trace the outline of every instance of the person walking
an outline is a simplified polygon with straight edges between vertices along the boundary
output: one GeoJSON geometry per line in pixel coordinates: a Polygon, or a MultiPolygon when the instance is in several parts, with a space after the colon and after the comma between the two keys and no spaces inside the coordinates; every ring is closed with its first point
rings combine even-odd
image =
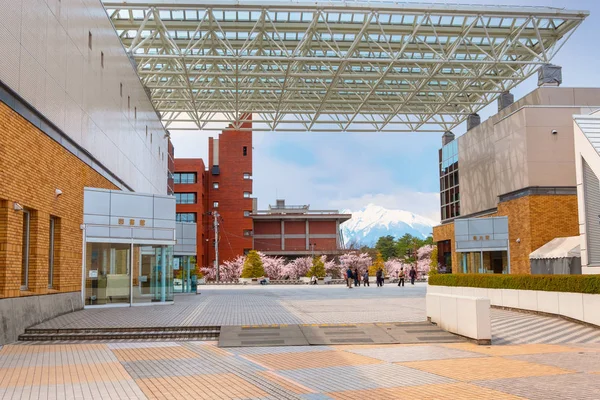
{"type": "Polygon", "coordinates": [[[370,286],[369,281],[369,279],[368,270],[366,270],[363,275],[363,286],[370,286]]]}
{"type": "Polygon", "coordinates": [[[398,274],[398,286],[400,286],[404,287],[405,279],[405,272],[402,266],[401,269],[399,273],[398,274]]]}
{"type": "Polygon", "coordinates": [[[377,287],[381,287],[382,285],[382,274],[383,272],[381,268],[379,268],[376,272],[376,277],[377,287]]]}
{"type": "Polygon", "coordinates": [[[355,287],[359,287],[360,285],[360,276],[356,267],[353,274],[354,282],[355,287]]]}
{"type": "Polygon", "coordinates": [[[411,285],[415,285],[414,284],[416,277],[417,274],[416,271],[413,266],[410,271],[409,274],[410,279],[411,281],[411,285]]]}
{"type": "Polygon", "coordinates": [[[351,268],[348,268],[346,272],[346,276],[347,286],[348,288],[352,288],[352,272],[351,268]]]}

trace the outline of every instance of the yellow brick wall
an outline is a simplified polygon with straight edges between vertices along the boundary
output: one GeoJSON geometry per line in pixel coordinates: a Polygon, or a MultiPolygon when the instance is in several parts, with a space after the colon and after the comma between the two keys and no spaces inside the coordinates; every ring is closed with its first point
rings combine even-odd
{"type": "MultiPolygon", "coordinates": [[[[531,195],[500,203],[496,213],[483,216],[482,218],[501,216],[508,216],[509,230],[510,261],[511,273],[516,274],[530,274],[530,267],[529,254],[553,239],[559,237],[575,236],[579,234],[577,203],[577,195],[531,195]],[[521,240],[517,244],[517,239],[521,240]]],[[[453,273],[460,273],[458,254],[455,251],[454,223],[447,223],[433,228],[434,242],[446,240],[451,240],[452,252],[453,273]]],[[[484,257],[484,264],[490,263],[484,257]]]]}
{"type": "Polygon", "coordinates": [[[529,254],[553,239],[559,237],[575,236],[579,235],[577,200],[577,195],[533,195],[498,204],[498,216],[509,216],[509,230],[511,273],[530,274],[529,254]],[[520,239],[520,243],[516,243],[517,239],[520,239]]]}
{"type": "Polygon", "coordinates": [[[454,224],[455,223],[452,222],[445,224],[433,227],[433,239],[436,243],[440,241],[451,240],[451,248],[452,270],[453,273],[459,273],[458,255],[455,251],[455,239],[454,224]]]}
{"type": "Polygon", "coordinates": [[[0,101],[0,297],[79,291],[81,287],[82,232],[79,227],[83,220],[83,187],[119,189],[0,101]],[[31,210],[30,239],[29,290],[21,292],[22,230],[23,213],[12,210],[14,201],[31,210]],[[49,236],[50,216],[56,216],[59,220],[55,235],[54,287],[48,290],[49,236]],[[63,195],[57,198],[53,194],[57,188],[63,191],[63,195]]]}

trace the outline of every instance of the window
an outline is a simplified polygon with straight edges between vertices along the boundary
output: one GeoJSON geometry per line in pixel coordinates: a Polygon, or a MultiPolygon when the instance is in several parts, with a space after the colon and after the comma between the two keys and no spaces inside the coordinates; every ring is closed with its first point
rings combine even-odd
{"type": "Polygon", "coordinates": [[[250,173],[244,173],[243,175],[243,179],[247,180],[252,179],[252,177],[250,173]]]}
{"type": "Polygon", "coordinates": [[[243,156],[247,156],[247,146],[243,146],[243,156]]]}
{"type": "Polygon", "coordinates": [[[196,194],[194,193],[175,193],[176,200],[176,204],[195,204],[196,202],[196,194]]]}
{"type": "Polygon", "coordinates": [[[176,213],[176,221],[179,222],[195,222],[197,221],[196,217],[196,213],[176,213]]]}
{"type": "Polygon", "coordinates": [[[49,236],[49,251],[48,274],[48,288],[53,288],[53,282],[55,254],[55,236],[58,222],[56,217],[50,217],[49,236]]]}
{"type": "Polygon", "coordinates": [[[31,216],[29,211],[23,209],[22,234],[22,254],[21,277],[21,290],[27,290],[28,286],[30,249],[30,222],[31,216]]]}
{"type": "Polygon", "coordinates": [[[197,174],[192,172],[179,172],[174,174],[174,183],[177,184],[193,184],[197,182],[197,174]]]}
{"type": "Polygon", "coordinates": [[[245,210],[244,213],[244,217],[250,217],[251,213],[251,211],[249,211],[245,210]]]}
{"type": "Polygon", "coordinates": [[[219,183],[217,182],[213,182],[213,189],[218,189],[219,187],[219,183]]]}
{"type": "Polygon", "coordinates": [[[249,192],[244,192],[243,196],[245,197],[243,198],[251,198],[252,194],[249,192]]]}
{"type": "Polygon", "coordinates": [[[253,233],[252,230],[244,230],[243,233],[244,236],[252,236],[253,233]]]}
{"type": "Polygon", "coordinates": [[[220,207],[219,206],[219,202],[218,201],[214,201],[213,203],[213,207],[216,208],[220,207]]]}
{"type": "Polygon", "coordinates": [[[104,68],[104,54],[105,53],[101,52],[101,67],[104,68]]]}
{"type": "Polygon", "coordinates": [[[93,38],[91,31],[89,31],[88,34],[88,46],[91,51],[92,49],[92,36],[93,38]]]}

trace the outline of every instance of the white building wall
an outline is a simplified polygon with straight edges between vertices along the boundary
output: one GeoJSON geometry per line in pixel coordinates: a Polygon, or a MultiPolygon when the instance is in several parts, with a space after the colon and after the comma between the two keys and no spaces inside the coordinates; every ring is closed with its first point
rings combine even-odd
{"type": "Polygon", "coordinates": [[[159,194],[167,194],[167,142],[164,130],[120,42],[100,0],[0,0],[0,80],[24,99],[135,191],[159,194]],[[92,33],[92,49],[88,47],[89,33],[92,33]],[[104,67],[101,66],[101,53],[104,53],[104,67]],[[122,97],[119,84],[123,84],[122,97]]]}
{"type": "Polygon", "coordinates": [[[596,175],[600,177],[600,116],[574,116],[574,132],[576,173],[580,238],[580,242],[582,269],[582,274],[600,274],[600,266],[592,266],[589,259],[588,252],[587,224],[588,218],[586,211],[585,196],[585,190],[591,190],[584,187],[583,160],[585,161],[596,175]]]}

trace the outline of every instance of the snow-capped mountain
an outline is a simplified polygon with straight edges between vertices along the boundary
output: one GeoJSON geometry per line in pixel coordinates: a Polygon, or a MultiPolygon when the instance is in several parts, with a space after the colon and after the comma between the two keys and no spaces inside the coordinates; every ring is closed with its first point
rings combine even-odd
{"type": "Polygon", "coordinates": [[[424,238],[428,237],[432,232],[432,227],[438,224],[427,218],[402,210],[390,210],[373,204],[369,204],[361,210],[353,212],[349,210],[343,210],[344,213],[352,214],[352,218],[340,226],[343,234],[346,245],[353,243],[360,245],[364,245],[373,246],[381,236],[391,235],[398,238],[407,233],[417,237],[424,238]]]}

